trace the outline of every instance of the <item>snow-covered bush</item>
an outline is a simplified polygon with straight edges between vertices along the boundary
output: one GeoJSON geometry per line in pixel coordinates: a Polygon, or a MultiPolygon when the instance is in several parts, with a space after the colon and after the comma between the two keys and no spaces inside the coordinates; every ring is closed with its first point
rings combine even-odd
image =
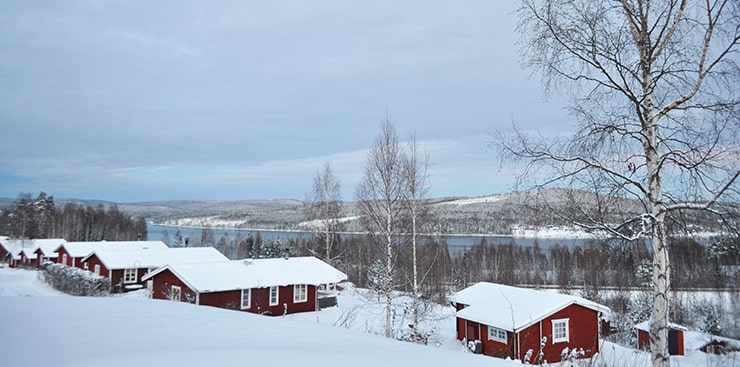
{"type": "Polygon", "coordinates": [[[723,325],[724,323],[724,311],[721,303],[707,300],[704,300],[695,305],[694,314],[698,317],[700,324],[698,326],[701,331],[711,334],[720,336],[724,335],[723,325]]]}
{"type": "Polygon", "coordinates": [[[68,294],[78,296],[109,296],[111,288],[109,279],[85,270],[49,262],[45,262],[42,266],[41,272],[45,282],[55,289],[68,294]]]}

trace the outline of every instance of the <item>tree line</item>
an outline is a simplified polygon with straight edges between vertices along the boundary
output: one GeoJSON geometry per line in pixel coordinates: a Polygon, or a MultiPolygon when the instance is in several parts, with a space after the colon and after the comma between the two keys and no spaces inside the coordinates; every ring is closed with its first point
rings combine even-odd
{"type": "Polygon", "coordinates": [[[107,206],[100,204],[95,207],[71,202],[65,203],[60,209],[55,205],[53,195],[48,195],[43,191],[34,198],[29,194],[21,194],[16,201],[0,213],[0,232],[12,238],[36,239],[49,238],[62,238],[70,242],[81,241],[99,241],[103,240],[118,241],[147,240],[147,228],[145,219],[141,217],[133,217],[120,211],[115,205],[107,206]]]}

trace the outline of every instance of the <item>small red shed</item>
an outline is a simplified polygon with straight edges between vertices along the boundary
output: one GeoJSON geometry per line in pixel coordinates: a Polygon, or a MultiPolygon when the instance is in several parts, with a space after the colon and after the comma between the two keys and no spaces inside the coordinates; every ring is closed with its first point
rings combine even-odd
{"type": "Polygon", "coordinates": [[[57,254],[56,249],[67,241],[63,239],[38,239],[33,241],[33,245],[37,248],[34,252],[36,255],[36,264],[39,268],[44,261],[48,261],[57,262],[57,254]]]}
{"type": "Polygon", "coordinates": [[[315,257],[295,257],[289,258],[235,260],[227,262],[187,264],[169,264],[145,276],[143,280],[151,284],[152,297],[156,299],[166,299],[267,315],[280,315],[301,312],[314,311],[319,308],[319,291],[320,286],[336,284],[347,279],[347,275],[315,257]]]}
{"type": "MultiPolygon", "coordinates": [[[[681,356],[685,355],[684,337],[684,333],[687,329],[687,328],[677,324],[669,323],[668,341],[669,351],[669,355],[677,355],[681,356]]],[[[638,335],[638,349],[648,351],[650,351],[650,320],[635,325],[638,335]]]]}
{"type": "Polygon", "coordinates": [[[38,264],[36,252],[36,248],[27,247],[22,249],[19,253],[19,265],[25,267],[37,267],[38,264]]]}
{"type": "Polygon", "coordinates": [[[12,241],[9,237],[5,236],[0,236],[0,259],[6,259],[7,255],[13,252],[9,245],[15,241],[12,241]]]}
{"type": "Polygon", "coordinates": [[[579,297],[555,293],[482,282],[467,288],[453,295],[451,300],[457,310],[457,339],[478,344],[477,352],[494,357],[515,359],[530,364],[538,364],[538,355],[542,353],[544,361],[551,363],[558,362],[571,355],[577,358],[588,358],[599,352],[600,320],[611,311],[607,307],[579,297]]]}
{"type": "Polygon", "coordinates": [[[0,239],[0,255],[3,260],[12,268],[19,266],[21,263],[21,252],[25,246],[30,247],[32,242],[29,240],[23,240],[11,239],[7,237],[3,236],[0,239]]]}

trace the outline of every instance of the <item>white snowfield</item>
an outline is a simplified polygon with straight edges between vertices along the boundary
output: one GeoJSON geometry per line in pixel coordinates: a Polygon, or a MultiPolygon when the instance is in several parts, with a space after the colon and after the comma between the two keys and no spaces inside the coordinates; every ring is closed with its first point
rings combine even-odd
{"type": "Polygon", "coordinates": [[[199,366],[254,365],[287,366],[356,366],[360,367],[411,366],[522,366],[518,362],[498,360],[465,352],[432,348],[327,325],[303,322],[288,318],[272,317],[176,302],[124,297],[92,298],[61,295],[54,297],[37,297],[33,296],[56,293],[52,290],[30,291],[45,288],[36,278],[36,271],[0,269],[0,311],[4,319],[0,330],[0,353],[3,366],[23,367],[28,366],[104,366],[108,367],[153,366],[199,366]]]}
{"type": "MultiPolygon", "coordinates": [[[[436,305],[424,316],[423,329],[434,333],[428,346],[388,339],[381,336],[384,323],[384,300],[378,300],[371,291],[349,288],[339,297],[339,306],[316,312],[299,313],[282,317],[267,317],[254,314],[176,302],[147,299],[141,291],[105,298],[72,297],[51,289],[39,279],[36,271],[0,268],[0,366],[18,367],[33,366],[104,366],[108,367],[153,366],[222,366],[231,365],[384,367],[389,366],[431,367],[468,366],[512,367],[523,365],[517,361],[510,361],[469,353],[455,338],[454,308],[436,305]]],[[[695,349],[708,339],[704,333],[686,332],[686,357],[672,357],[673,367],[740,366],[740,352],[724,356],[707,355],[695,349]]],[[[651,367],[650,354],[603,341],[598,361],[579,361],[578,366],[651,367]]],[[[396,326],[399,330],[409,321],[409,297],[397,297],[394,302],[397,319],[396,326]]],[[[552,367],[567,367],[568,363],[550,363],[552,367]]]]}
{"type": "Polygon", "coordinates": [[[508,197],[505,195],[493,195],[491,196],[478,197],[472,198],[460,199],[452,201],[442,203],[442,205],[455,205],[462,206],[466,205],[479,204],[492,203],[500,201],[508,197]]]}

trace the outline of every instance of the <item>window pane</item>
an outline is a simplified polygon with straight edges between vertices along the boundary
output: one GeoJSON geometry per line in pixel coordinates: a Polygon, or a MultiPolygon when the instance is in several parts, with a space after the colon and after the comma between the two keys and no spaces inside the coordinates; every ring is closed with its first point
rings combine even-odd
{"type": "Polygon", "coordinates": [[[270,288],[270,305],[277,305],[278,303],[278,287],[276,286],[274,286],[270,288]]]}
{"type": "Polygon", "coordinates": [[[247,289],[242,290],[241,309],[245,309],[250,307],[250,302],[251,290],[247,289]]]}

